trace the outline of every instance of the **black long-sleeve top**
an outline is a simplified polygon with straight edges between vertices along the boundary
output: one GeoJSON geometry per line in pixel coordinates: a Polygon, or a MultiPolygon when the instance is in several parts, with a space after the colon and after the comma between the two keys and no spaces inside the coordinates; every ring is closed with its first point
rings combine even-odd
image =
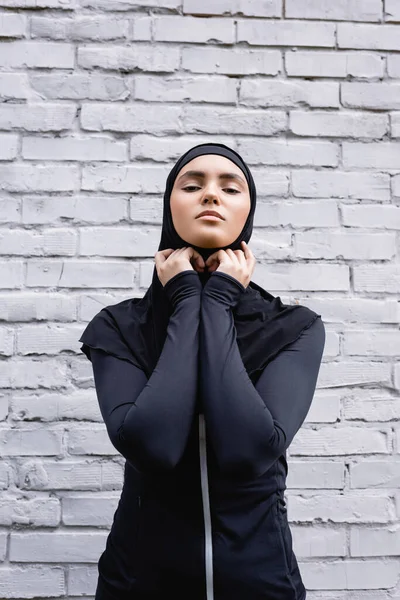
{"type": "Polygon", "coordinates": [[[200,388],[209,441],[213,449],[220,472],[226,475],[256,477],[265,472],[287,449],[308,413],[315,389],[325,341],[325,327],[319,318],[268,364],[254,386],[246,371],[237,345],[232,309],[245,289],[236,279],[224,273],[214,272],[203,289],[196,271],[186,270],[168,281],[164,289],[174,307],[168,326],[166,339],[156,367],[149,380],[138,367],[99,350],[91,351],[96,388],[101,411],[111,442],[141,472],[174,469],[183,455],[195,413],[197,394],[200,388]]]}
{"type": "Polygon", "coordinates": [[[124,486],[105,549],[99,561],[99,577],[96,600],[129,600],[133,597],[205,600],[210,580],[210,566],[207,574],[205,557],[212,555],[214,600],[305,600],[305,590],[293,550],[283,494],[287,472],[285,452],[307,415],[315,388],[325,341],[325,328],[320,318],[267,364],[254,386],[248,375],[237,345],[232,308],[246,289],[236,279],[222,272],[213,272],[204,286],[195,271],[187,270],[170,279],[164,288],[173,307],[162,352],[150,377],[132,363],[91,347],[91,357],[100,409],[112,443],[126,459],[124,486]],[[206,425],[206,444],[201,440],[197,416],[201,411],[206,425]]]}

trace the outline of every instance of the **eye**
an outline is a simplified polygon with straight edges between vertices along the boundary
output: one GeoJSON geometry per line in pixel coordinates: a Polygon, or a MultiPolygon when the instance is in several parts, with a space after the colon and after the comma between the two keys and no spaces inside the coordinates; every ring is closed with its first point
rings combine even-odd
{"type": "Polygon", "coordinates": [[[186,191],[187,190],[195,188],[198,188],[199,190],[199,186],[187,186],[183,188],[182,189],[186,191]]]}
{"type": "Polygon", "coordinates": [[[229,191],[235,192],[235,194],[240,193],[240,191],[235,189],[236,188],[224,188],[227,190],[231,190],[229,191]]]}

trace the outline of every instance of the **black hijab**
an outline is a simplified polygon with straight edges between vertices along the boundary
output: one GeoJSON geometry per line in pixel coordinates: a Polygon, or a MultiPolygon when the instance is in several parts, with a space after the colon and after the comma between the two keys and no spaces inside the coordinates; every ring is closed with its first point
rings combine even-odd
{"type": "MultiPolygon", "coordinates": [[[[143,298],[132,298],[104,308],[90,321],[79,340],[84,344],[80,348],[90,360],[90,347],[101,349],[117,357],[128,361],[144,370],[149,379],[157,363],[165,341],[169,319],[173,309],[165,293],[154,264],[152,282],[143,298]]],[[[264,368],[283,348],[297,339],[320,315],[302,305],[284,305],[279,297],[274,297],[251,280],[232,311],[237,335],[237,343],[245,367],[254,385],[264,368]]],[[[256,189],[250,170],[238,153],[221,143],[205,143],[194,147],[181,156],[168,175],[164,197],[161,239],[158,250],[173,249],[190,246],[199,252],[205,260],[219,248],[203,248],[196,246],[181,238],[174,228],[170,207],[170,198],[174,183],[179,172],[188,162],[201,155],[216,154],[228,158],[242,170],[249,186],[251,206],[246,222],[238,238],[223,249],[242,250],[240,243],[243,239],[247,244],[251,238],[256,202],[256,189]]],[[[211,274],[205,272],[199,274],[203,287],[211,274]]]]}

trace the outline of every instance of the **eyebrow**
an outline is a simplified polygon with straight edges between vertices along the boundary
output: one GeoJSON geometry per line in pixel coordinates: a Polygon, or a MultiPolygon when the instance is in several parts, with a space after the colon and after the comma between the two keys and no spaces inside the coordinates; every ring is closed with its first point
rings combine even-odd
{"type": "MultiPolygon", "coordinates": [[[[178,181],[183,178],[186,177],[196,177],[203,178],[206,176],[205,172],[196,170],[190,170],[188,171],[187,171],[178,178],[178,181]]],[[[232,179],[237,180],[242,183],[244,184],[245,182],[243,178],[239,175],[235,173],[223,173],[219,175],[219,179],[232,179]]]]}

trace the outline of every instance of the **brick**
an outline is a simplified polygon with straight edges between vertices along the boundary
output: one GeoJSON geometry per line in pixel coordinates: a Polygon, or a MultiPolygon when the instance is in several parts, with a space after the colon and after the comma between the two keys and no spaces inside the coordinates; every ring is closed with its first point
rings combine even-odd
{"type": "Polygon", "coordinates": [[[16,135],[8,134],[0,134],[0,160],[13,160],[17,156],[18,146],[18,138],[16,135]]]}
{"type": "Polygon", "coordinates": [[[317,136],[367,138],[381,138],[388,132],[388,120],[387,115],[372,115],[363,113],[349,112],[330,112],[316,111],[310,112],[297,110],[290,113],[290,129],[294,134],[304,136],[317,136]]]}
{"type": "Polygon", "coordinates": [[[202,73],[236,75],[265,74],[274,75],[278,74],[282,68],[282,60],[281,53],[276,50],[250,50],[246,48],[211,48],[183,47],[181,51],[182,53],[182,69],[195,73],[202,73]]]}
{"type": "Polygon", "coordinates": [[[305,104],[311,107],[339,107],[339,85],[335,82],[320,82],[272,80],[262,79],[246,79],[242,81],[239,93],[239,99],[241,104],[253,106],[275,106],[275,107],[304,105],[305,104]]]}
{"type": "Polygon", "coordinates": [[[348,76],[359,77],[383,77],[384,73],[384,58],[373,53],[361,52],[346,53],[344,52],[338,53],[334,51],[327,52],[299,51],[288,51],[285,55],[286,72],[290,76],[343,78],[348,76]]]}
{"type": "Polygon", "coordinates": [[[348,107],[367,108],[377,110],[400,109],[400,84],[390,83],[363,83],[343,82],[341,90],[342,105],[348,107]]]}
{"type": "Polygon", "coordinates": [[[0,101],[27,99],[29,93],[28,90],[29,84],[27,75],[18,73],[0,73],[0,101]]]}
{"type": "Polygon", "coordinates": [[[181,131],[180,116],[182,111],[181,107],[177,107],[150,105],[146,104],[140,105],[124,105],[90,104],[87,103],[82,106],[81,117],[81,125],[83,129],[94,131],[146,132],[157,133],[175,133],[181,131]]]}
{"type": "MultiPolygon", "coordinates": [[[[53,388],[65,387],[67,383],[66,370],[66,365],[56,360],[50,360],[38,362],[37,360],[24,360],[5,363],[3,360],[0,364],[0,387],[31,388],[36,388],[40,386],[44,388],[53,388]]],[[[57,442],[58,438],[54,432],[49,433],[40,437],[40,432],[34,429],[22,430],[21,441],[25,449],[25,441],[31,443],[34,447],[34,442],[38,437],[43,445],[43,439],[52,438],[57,442]]],[[[10,432],[2,432],[4,435],[4,441],[11,450],[15,449],[16,454],[22,454],[22,448],[18,448],[19,433],[16,429],[10,432]]],[[[35,453],[33,446],[29,451],[35,453]]],[[[39,443],[35,451],[42,446],[39,443]]]]}
{"type": "Polygon", "coordinates": [[[380,0],[336,0],[334,3],[329,0],[286,0],[285,9],[285,14],[286,18],[314,19],[339,20],[364,21],[380,21],[382,17],[382,4],[380,0]]]}
{"type": "Polygon", "coordinates": [[[30,533],[11,533],[10,544],[10,562],[31,562],[33,557],[36,562],[57,562],[61,563],[76,562],[85,562],[89,563],[98,561],[99,556],[104,549],[108,532],[59,532],[49,533],[40,532],[30,533]]]}
{"type": "Polygon", "coordinates": [[[3,456],[16,456],[41,455],[60,455],[62,447],[62,430],[58,430],[44,429],[43,427],[40,429],[35,428],[17,429],[2,429],[0,432],[0,442],[3,456]]]}
{"type": "Polygon", "coordinates": [[[385,495],[381,494],[368,495],[364,493],[348,492],[345,495],[333,494],[320,495],[316,494],[309,497],[295,496],[291,499],[290,505],[291,515],[294,520],[304,522],[318,520],[323,522],[346,523],[386,523],[391,519],[392,500],[389,494],[385,495]]]}
{"type": "Polygon", "coordinates": [[[79,326],[67,327],[60,325],[42,325],[38,324],[30,325],[26,324],[17,333],[17,353],[25,355],[35,353],[46,354],[50,355],[54,354],[58,354],[65,350],[73,350],[76,346],[76,337],[80,332],[79,326]],[[35,350],[35,338],[37,343],[35,350]]]}
{"type": "Polygon", "coordinates": [[[70,69],[74,67],[74,47],[69,44],[65,44],[46,42],[14,41],[16,42],[3,43],[3,50],[0,56],[0,66],[6,68],[19,68],[23,67],[32,68],[47,68],[70,69]]]}
{"type": "MultiPolygon", "coordinates": [[[[299,232],[295,233],[295,239],[296,255],[302,258],[313,259],[340,259],[338,258],[361,260],[389,260],[395,257],[396,251],[396,242],[395,233],[366,233],[332,232],[318,231],[316,232],[299,232]]],[[[360,354],[364,355],[364,352],[351,352],[352,344],[345,344],[346,354],[360,354]]],[[[362,337],[362,342],[365,342],[367,348],[367,340],[362,337]]],[[[397,351],[400,355],[400,346],[397,351]]],[[[390,341],[386,338],[386,344],[390,341]]]]}
{"type": "Polygon", "coordinates": [[[42,259],[38,261],[32,260],[28,263],[26,285],[34,287],[45,287],[58,285],[58,287],[107,288],[111,288],[132,289],[135,267],[123,261],[115,261],[108,262],[91,260],[86,262],[81,260],[75,261],[70,259],[63,264],[61,261],[55,263],[54,260],[47,262],[42,259]]]}
{"type": "Polygon", "coordinates": [[[9,293],[4,299],[0,309],[0,318],[10,321],[19,321],[23,322],[52,320],[59,321],[75,321],[77,312],[76,303],[76,299],[69,295],[47,292],[47,294],[33,293],[19,293],[15,294],[9,293]]]}
{"type": "Polygon", "coordinates": [[[320,23],[296,21],[276,21],[238,20],[237,27],[237,42],[246,42],[251,45],[280,46],[310,46],[331,47],[335,47],[335,25],[331,23],[320,23]]]}
{"type": "Polygon", "coordinates": [[[185,107],[182,120],[186,133],[195,133],[204,132],[216,134],[233,134],[258,135],[261,131],[264,136],[272,135],[286,129],[286,114],[282,111],[247,110],[243,108],[236,108],[229,110],[225,108],[215,107],[202,107],[192,106],[187,109],[185,107]]]}
{"type": "Polygon", "coordinates": [[[364,460],[350,465],[350,480],[352,488],[398,488],[400,480],[400,461],[384,461],[364,460]]]}
{"type": "Polygon", "coordinates": [[[367,332],[363,331],[352,331],[347,333],[343,342],[343,350],[346,355],[371,356],[371,355],[380,356],[392,356],[399,353],[399,348],[396,349],[397,335],[397,331],[383,330],[368,330],[367,332]]]}
{"type": "Polygon", "coordinates": [[[400,78],[400,56],[396,54],[392,54],[394,55],[388,55],[387,58],[387,69],[389,77],[394,78],[400,78]]]}
{"type": "Polygon", "coordinates": [[[92,228],[82,228],[80,242],[80,255],[124,256],[148,257],[153,253],[153,249],[159,237],[159,231],[155,228],[147,228],[130,226],[129,228],[115,227],[107,227],[107,240],[104,239],[104,227],[92,228]]]}
{"type": "Polygon", "coordinates": [[[22,155],[24,159],[61,161],[66,160],[80,161],[84,162],[91,161],[123,161],[127,160],[128,154],[127,146],[125,141],[117,141],[113,139],[97,137],[88,138],[66,137],[54,139],[50,138],[28,137],[24,137],[22,147],[22,155]]]}
{"type": "Polygon", "coordinates": [[[400,7],[398,3],[398,0],[385,0],[385,15],[386,21],[389,21],[400,22],[400,7]]]}
{"type": "Polygon", "coordinates": [[[123,100],[129,97],[130,93],[126,81],[121,77],[111,75],[85,74],[74,73],[72,74],[63,73],[61,74],[38,74],[30,76],[30,82],[33,89],[39,92],[47,98],[52,99],[64,99],[77,100],[81,99],[90,100],[98,100],[113,101],[123,100]]]}
{"type": "Polygon", "coordinates": [[[178,78],[165,78],[140,75],[135,77],[134,86],[135,94],[134,92],[135,99],[151,102],[182,102],[188,99],[194,102],[204,102],[236,104],[237,94],[237,85],[236,81],[228,77],[208,76],[178,78]]]}
{"type": "Polygon", "coordinates": [[[400,270],[398,265],[382,265],[355,266],[354,269],[354,291],[373,292],[377,292],[400,293],[400,270]]]}
{"type": "Polygon", "coordinates": [[[22,286],[23,280],[23,264],[21,261],[11,260],[11,262],[9,259],[5,261],[0,261],[0,289],[10,289],[22,286]]]}
{"type": "Polygon", "coordinates": [[[75,424],[69,428],[68,443],[68,452],[72,455],[116,455],[118,452],[111,443],[105,426],[102,423],[101,425],[88,427],[79,427],[75,424]]]}
{"type": "MultiPolygon", "coordinates": [[[[81,5],[86,8],[93,8],[108,11],[129,11],[137,8],[138,5],[137,0],[113,0],[111,5],[108,0],[81,0],[81,5]]],[[[177,9],[181,7],[181,0],[140,0],[140,6],[145,7],[149,7],[168,8],[177,9]]]]}
{"type": "Polygon", "coordinates": [[[100,462],[87,459],[54,461],[35,458],[21,464],[18,469],[18,484],[21,489],[36,490],[83,490],[120,489],[123,479],[123,468],[120,464],[104,459],[100,462]],[[119,485],[114,485],[118,479],[119,485]]]}
{"type": "Polygon", "coordinates": [[[97,566],[73,566],[71,565],[68,570],[68,588],[69,594],[74,594],[79,597],[83,595],[87,596],[91,594],[94,595],[97,586],[98,574],[97,566]]]}
{"type": "Polygon", "coordinates": [[[386,529],[378,528],[359,529],[361,528],[350,528],[350,548],[351,556],[400,556],[400,539],[398,526],[390,526],[386,529]]]}
{"type": "Polygon", "coordinates": [[[383,25],[340,23],[338,26],[338,48],[385,50],[400,50],[400,37],[398,34],[398,27],[395,25],[383,25]]]}
{"type": "Polygon", "coordinates": [[[341,208],[343,225],[347,227],[351,226],[352,227],[375,228],[379,227],[385,229],[400,229],[400,207],[396,206],[387,206],[371,204],[369,205],[343,205],[341,208]]]}
{"type": "Polygon", "coordinates": [[[62,506],[63,524],[67,526],[81,526],[104,527],[110,528],[112,524],[115,511],[116,511],[119,499],[118,496],[112,495],[101,496],[98,494],[90,494],[86,495],[75,495],[62,498],[62,506]]]}
{"type": "Polygon", "coordinates": [[[351,143],[343,142],[343,164],[346,169],[354,168],[391,169],[400,169],[400,143],[392,142],[368,143],[351,143]]]}
{"type": "Polygon", "coordinates": [[[400,113],[393,113],[391,116],[391,122],[392,136],[395,137],[400,137],[400,113]]]}
{"type": "Polygon", "coordinates": [[[86,69],[92,69],[96,67],[102,68],[106,70],[115,70],[127,72],[139,70],[151,72],[173,72],[179,68],[179,49],[174,47],[160,47],[147,45],[133,46],[135,47],[113,46],[108,48],[92,45],[78,48],[78,65],[86,69]]]}
{"type": "Polygon", "coordinates": [[[82,190],[95,190],[113,192],[126,192],[135,193],[139,192],[162,193],[165,186],[165,180],[168,174],[168,169],[163,167],[123,165],[119,166],[101,165],[103,166],[89,166],[83,168],[82,179],[82,190]]]}
{"type": "MultiPolygon", "coordinates": [[[[61,223],[64,218],[70,219],[75,222],[98,223],[115,223],[125,219],[127,214],[128,198],[112,197],[91,197],[87,198],[79,196],[71,197],[45,197],[24,197],[23,202],[23,223],[61,223]],[[95,204],[96,210],[93,210],[95,204]]],[[[51,310],[51,294],[47,294],[49,304],[46,309],[51,310]]],[[[64,300],[62,296],[58,296],[61,304],[64,300]]]]}
{"type": "Polygon", "coordinates": [[[345,466],[343,461],[299,461],[291,460],[287,480],[287,484],[288,488],[305,489],[342,489],[344,486],[344,478],[345,466]]]}
{"type": "Polygon", "coordinates": [[[51,8],[69,10],[75,8],[75,4],[76,0],[0,0],[0,6],[8,8],[28,8],[38,9],[51,8]]]}
{"type": "MultiPolygon", "coordinates": [[[[193,136],[185,135],[180,135],[179,137],[155,136],[142,134],[131,136],[130,151],[131,160],[145,158],[160,162],[166,162],[176,160],[193,145],[193,136]]],[[[138,202],[138,199],[133,199],[131,204],[132,212],[132,218],[134,218],[135,211],[139,211],[137,218],[141,221],[143,216],[148,220],[154,221],[155,217],[160,225],[162,221],[162,203],[156,198],[147,197],[145,202],[138,202]]],[[[232,148],[235,149],[236,143],[232,136],[226,136],[223,141],[232,148]]],[[[201,136],[196,136],[196,143],[206,143],[209,138],[205,135],[201,136]]]]}
{"type": "Polygon", "coordinates": [[[27,397],[14,395],[11,401],[11,408],[10,412],[13,420],[34,421],[41,421],[48,422],[62,420],[84,420],[101,422],[102,418],[99,406],[94,395],[89,392],[79,392],[72,394],[68,394],[68,396],[57,394],[47,394],[27,397]]]}
{"type": "Polygon", "coordinates": [[[38,597],[58,597],[62,596],[66,593],[66,589],[64,571],[61,567],[54,566],[50,567],[46,566],[29,566],[19,567],[6,565],[0,569],[0,594],[2,598],[16,598],[20,599],[38,597]]]}
{"type": "Polygon", "coordinates": [[[345,557],[347,552],[346,549],[346,533],[344,530],[330,529],[314,524],[310,527],[304,526],[299,527],[295,525],[290,526],[293,540],[293,549],[297,557],[305,557],[309,558],[314,557],[345,557]]]}
{"type": "Polygon", "coordinates": [[[0,129],[19,129],[31,131],[59,131],[71,128],[75,118],[76,110],[75,106],[63,104],[4,104],[0,106],[0,129]]]}
{"type": "Polygon", "coordinates": [[[58,19],[41,17],[32,17],[31,22],[31,38],[47,38],[57,40],[65,40],[84,41],[88,40],[93,41],[125,39],[129,37],[130,23],[127,19],[119,19],[102,16],[90,17],[75,17],[72,19],[58,19]]]}
{"type": "MultiPolygon", "coordinates": [[[[12,229],[5,231],[0,236],[0,254],[8,254],[29,256],[64,255],[71,256],[75,254],[77,241],[77,233],[69,229],[53,228],[46,231],[22,230],[12,229]]],[[[21,330],[17,333],[21,334],[21,330]]]]}
{"type": "Polygon", "coordinates": [[[293,193],[296,197],[318,198],[325,197],[350,198],[358,198],[376,200],[390,200],[390,180],[388,175],[383,173],[374,173],[364,172],[364,173],[332,171],[321,171],[303,170],[301,171],[294,171],[292,175],[293,193]]]}
{"type": "Polygon", "coordinates": [[[78,189],[79,179],[79,174],[78,167],[72,166],[52,166],[48,165],[32,166],[25,164],[8,165],[0,166],[0,189],[13,192],[40,191],[72,191],[78,189]]]}
{"type": "Polygon", "coordinates": [[[238,141],[238,150],[240,154],[248,156],[248,164],[284,165],[303,166],[337,166],[339,158],[339,148],[337,144],[330,142],[294,140],[254,138],[245,137],[238,141]]]}
{"type": "Polygon", "coordinates": [[[164,16],[154,17],[153,24],[153,41],[172,42],[206,43],[212,40],[220,43],[233,44],[235,41],[234,21],[226,18],[204,18],[172,15],[170,16],[164,16]]]}
{"type": "Polygon", "coordinates": [[[281,6],[281,0],[233,0],[235,1],[221,0],[217,3],[211,0],[183,0],[183,13],[212,15],[223,14],[237,14],[249,16],[274,17],[280,17],[282,9],[281,6]]]}
{"type": "Polygon", "coordinates": [[[60,524],[61,514],[61,508],[59,499],[50,497],[30,498],[21,498],[4,494],[0,501],[0,525],[10,526],[14,524],[22,525],[51,527],[56,527],[60,524]]]}
{"type": "MultiPolygon", "coordinates": [[[[371,599],[378,600],[379,589],[392,587],[396,585],[400,572],[400,568],[397,562],[379,560],[373,561],[342,560],[337,562],[328,562],[321,566],[321,561],[313,563],[307,561],[307,576],[308,588],[316,590],[343,590],[339,597],[343,597],[347,590],[356,590],[367,591],[368,596],[364,596],[365,600],[371,599]],[[372,595],[372,590],[378,590],[372,595]]],[[[360,598],[359,593],[355,592],[354,598],[360,598]]],[[[379,600],[384,600],[383,596],[379,600]]]]}
{"type": "Polygon", "coordinates": [[[26,28],[27,22],[25,16],[17,14],[7,14],[2,13],[4,14],[0,14],[0,38],[22,38],[26,36],[26,28]]]}
{"type": "MultiPolygon", "coordinates": [[[[386,432],[368,428],[364,428],[345,426],[338,428],[325,426],[316,430],[301,428],[291,444],[291,455],[330,456],[335,456],[351,454],[364,454],[369,453],[384,454],[388,454],[388,442],[386,432]]],[[[343,385],[348,385],[347,381],[342,381],[343,385]]],[[[360,363],[364,365],[367,363],[360,363]]]]}

